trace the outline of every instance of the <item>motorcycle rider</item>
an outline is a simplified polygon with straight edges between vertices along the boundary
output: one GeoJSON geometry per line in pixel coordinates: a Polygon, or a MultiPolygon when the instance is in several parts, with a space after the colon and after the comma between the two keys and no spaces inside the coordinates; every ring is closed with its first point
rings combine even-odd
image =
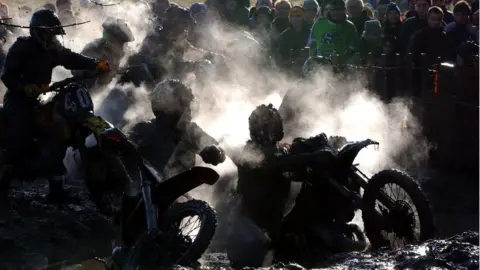
{"type": "Polygon", "coordinates": [[[227,249],[228,256],[234,268],[249,267],[260,267],[270,265],[273,259],[275,246],[278,245],[285,208],[290,191],[291,179],[288,174],[300,166],[305,166],[313,162],[317,165],[324,164],[327,168],[334,161],[332,152],[323,151],[307,154],[290,155],[288,145],[279,145],[283,137],[283,121],[277,110],[271,104],[258,106],[251,114],[249,118],[250,139],[235,162],[238,169],[238,175],[237,194],[240,200],[232,216],[231,231],[227,249]]]}
{"type": "Polygon", "coordinates": [[[225,159],[225,152],[218,146],[218,142],[204,131],[195,123],[191,121],[191,106],[195,99],[191,89],[178,80],[171,79],[160,82],[151,93],[151,105],[155,118],[149,121],[139,123],[132,128],[129,134],[130,139],[138,145],[138,151],[168,178],[191,168],[195,165],[195,154],[199,154],[202,158],[204,162],[215,165],[222,163],[225,159]]]}
{"type": "MultiPolygon", "coordinates": [[[[118,72],[120,67],[120,62],[127,52],[128,52],[127,43],[132,42],[135,40],[133,33],[125,20],[109,17],[102,23],[103,32],[102,37],[94,40],[85,46],[80,54],[98,59],[105,59],[109,61],[111,72],[98,77],[94,79],[91,79],[86,82],[90,90],[91,89],[96,89],[108,85],[118,72]]],[[[84,72],[72,72],[76,75],[79,75],[84,72]]]]}
{"type": "MultiPolygon", "coordinates": [[[[226,156],[223,150],[218,146],[218,142],[204,131],[195,123],[191,121],[191,105],[195,99],[191,89],[178,80],[171,79],[160,82],[151,93],[151,105],[155,118],[149,121],[141,122],[134,126],[129,133],[129,137],[133,142],[137,144],[139,153],[161,172],[163,177],[167,179],[173,176],[190,169],[195,165],[195,154],[199,154],[206,163],[211,164],[215,166],[225,161],[226,156]]],[[[112,253],[112,258],[106,262],[106,269],[120,269],[126,258],[128,250],[126,247],[115,247],[112,253]]]]}
{"type": "Polygon", "coordinates": [[[193,62],[183,60],[184,53],[188,50],[192,50],[201,54],[206,58],[211,58],[218,55],[195,47],[187,41],[187,30],[195,23],[188,10],[177,6],[172,6],[166,9],[164,18],[163,27],[157,28],[147,35],[142,44],[138,53],[130,57],[127,62],[127,66],[134,66],[141,65],[142,63],[146,64],[154,80],[158,82],[166,78],[169,73],[175,74],[177,78],[186,73],[192,71],[195,67],[193,62]]]}
{"type": "Polygon", "coordinates": [[[4,96],[4,105],[7,160],[10,169],[15,170],[7,170],[2,180],[3,187],[8,186],[11,175],[6,173],[22,169],[36,177],[44,176],[49,178],[49,192],[47,199],[53,202],[65,201],[67,194],[63,187],[62,182],[65,171],[63,160],[65,153],[65,148],[49,136],[42,136],[39,150],[34,141],[37,131],[34,120],[39,95],[49,91],[53,68],[61,65],[68,69],[80,69],[95,70],[99,72],[109,72],[108,61],[100,61],[75,53],[61,45],[56,36],[65,34],[59,19],[52,11],[43,8],[36,11],[32,16],[30,22],[30,36],[18,38],[8,51],[1,77],[2,81],[8,89],[4,96]]]}

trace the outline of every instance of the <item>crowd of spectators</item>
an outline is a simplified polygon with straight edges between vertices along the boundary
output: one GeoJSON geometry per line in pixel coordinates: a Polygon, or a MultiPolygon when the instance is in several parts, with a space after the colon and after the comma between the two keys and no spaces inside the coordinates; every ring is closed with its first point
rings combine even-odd
{"type": "MultiPolygon", "coordinates": [[[[306,0],[300,5],[294,5],[288,0],[258,0],[251,8],[249,0],[207,0],[203,3],[194,3],[188,9],[197,23],[191,33],[193,42],[201,38],[203,30],[211,21],[221,19],[224,24],[246,29],[268,49],[279,65],[288,68],[294,59],[301,58],[305,60],[308,56],[319,55],[331,57],[333,54],[343,56],[342,61],[355,61],[355,63],[365,63],[367,59],[376,62],[382,54],[393,56],[397,54],[404,56],[409,55],[414,64],[418,64],[418,55],[426,53],[431,64],[438,62],[439,57],[444,61],[449,61],[461,64],[469,63],[472,55],[476,54],[476,48],[470,44],[478,44],[478,0],[449,2],[451,0],[408,0],[395,2],[390,0],[327,0],[306,0]],[[356,35],[352,34],[354,28],[356,35]]],[[[80,1],[78,12],[73,12],[71,0],[56,0],[56,3],[48,3],[43,6],[56,12],[64,25],[76,23],[81,11],[88,12],[95,8],[100,8],[89,1],[80,1]]],[[[2,22],[13,23],[16,17],[28,17],[36,7],[22,6],[11,8],[0,2],[0,16],[2,22]]],[[[167,0],[154,0],[152,6],[153,12],[161,17],[163,12],[169,5],[178,5],[167,0]]],[[[4,43],[9,35],[19,30],[9,26],[0,28],[0,35],[4,43]]]]}

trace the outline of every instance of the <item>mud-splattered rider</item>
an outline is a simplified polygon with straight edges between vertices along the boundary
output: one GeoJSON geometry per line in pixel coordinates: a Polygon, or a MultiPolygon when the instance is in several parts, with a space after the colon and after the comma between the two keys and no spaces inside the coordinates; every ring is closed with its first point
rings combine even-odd
{"type": "Polygon", "coordinates": [[[234,214],[228,248],[228,256],[234,268],[251,267],[260,267],[270,265],[274,257],[274,251],[279,239],[285,209],[290,190],[291,179],[288,173],[308,164],[325,165],[326,169],[333,161],[334,157],[332,153],[327,151],[320,151],[309,154],[289,154],[289,145],[283,145],[279,143],[284,136],[283,121],[278,111],[271,105],[259,105],[251,114],[249,118],[250,139],[246,144],[238,160],[234,161],[238,169],[238,175],[237,194],[240,198],[238,207],[239,215],[234,214]]]}
{"type": "Polygon", "coordinates": [[[7,160],[12,167],[24,169],[36,176],[49,177],[50,191],[47,198],[54,202],[60,202],[68,198],[62,184],[65,168],[62,161],[65,154],[65,147],[54,141],[51,137],[41,138],[41,152],[39,147],[35,147],[35,134],[34,119],[39,95],[48,92],[53,70],[56,66],[62,66],[68,69],[78,69],[95,70],[99,72],[109,72],[108,62],[86,57],[76,53],[62,46],[56,36],[65,34],[57,15],[48,9],[39,9],[32,16],[30,23],[30,36],[19,37],[9,50],[6,57],[5,64],[1,75],[1,79],[8,89],[4,97],[4,111],[5,115],[7,160]]]}

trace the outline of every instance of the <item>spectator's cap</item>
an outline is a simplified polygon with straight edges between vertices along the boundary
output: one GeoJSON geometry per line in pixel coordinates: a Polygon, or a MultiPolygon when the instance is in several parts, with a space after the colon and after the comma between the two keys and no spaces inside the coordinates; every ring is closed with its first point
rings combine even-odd
{"type": "Polygon", "coordinates": [[[189,10],[191,15],[192,16],[193,16],[199,13],[205,12],[207,11],[207,7],[206,4],[202,3],[196,3],[192,4],[189,10]]]}
{"type": "Polygon", "coordinates": [[[55,13],[57,12],[57,10],[56,6],[52,3],[47,3],[42,7],[48,9],[55,13]]]}
{"type": "Polygon", "coordinates": [[[364,30],[362,34],[362,36],[379,35],[383,32],[382,29],[382,27],[380,21],[376,20],[368,20],[370,21],[366,21],[364,26],[364,30]]]}
{"type": "Polygon", "coordinates": [[[345,11],[346,7],[346,3],[342,0],[330,0],[325,3],[331,5],[332,9],[344,9],[345,11]]]}
{"type": "Polygon", "coordinates": [[[460,1],[456,3],[453,9],[453,13],[461,13],[466,15],[470,15],[472,14],[472,10],[470,5],[465,1],[460,1]]]}
{"type": "Polygon", "coordinates": [[[391,11],[396,11],[400,16],[401,12],[401,11],[399,7],[396,3],[392,2],[388,4],[386,9],[386,13],[389,13],[391,11]]]}
{"type": "Polygon", "coordinates": [[[312,9],[316,9],[318,12],[319,6],[319,5],[317,1],[315,0],[305,0],[303,6],[303,7],[305,10],[312,9]]]}
{"type": "Polygon", "coordinates": [[[397,42],[397,40],[395,36],[393,35],[386,35],[382,37],[382,44],[383,46],[387,46],[389,47],[391,46],[395,46],[397,42]]]}
{"type": "Polygon", "coordinates": [[[295,6],[291,8],[289,14],[289,18],[293,16],[294,15],[300,15],[300,17],[304,18],[304,9],[302,7],[298,6],[295,6]]]}
{"type": "Polygon", "coordinates": [[[255,14],[254,12],[255,19],[258,15],[262,14],[272,17],[273,20],[273,12],[269,7],[265,6],[261,6],[255,9],[255,14]]]}

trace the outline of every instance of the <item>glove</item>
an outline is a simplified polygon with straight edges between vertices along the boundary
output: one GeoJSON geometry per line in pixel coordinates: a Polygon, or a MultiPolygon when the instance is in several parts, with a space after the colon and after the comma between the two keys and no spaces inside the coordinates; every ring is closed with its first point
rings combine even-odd
{"type": "Polygon", "coordinates": [[[225,154],[223,150],[219,147],[215,145],[205,147],[199,154],[200,155],[205,163],[214,165],[215,166],[225,161],[225,154]]]}
{"type": "Polygon", "coordinates": [[[106,60],[102,60],[98,62],[96,69],[96,73],[101,74],[107,73],[110,72],[110,66],[108,61],[106,60]]]}
{"type": "Polygon", "coordinates": [[[43,84],[39,85],[35,84],[28,84],[26,85],[25,85],[24,89],[28,97],[36,97],[41,94],[43,94],[49,91],[49,85],[47,84],[43,84]]]}

